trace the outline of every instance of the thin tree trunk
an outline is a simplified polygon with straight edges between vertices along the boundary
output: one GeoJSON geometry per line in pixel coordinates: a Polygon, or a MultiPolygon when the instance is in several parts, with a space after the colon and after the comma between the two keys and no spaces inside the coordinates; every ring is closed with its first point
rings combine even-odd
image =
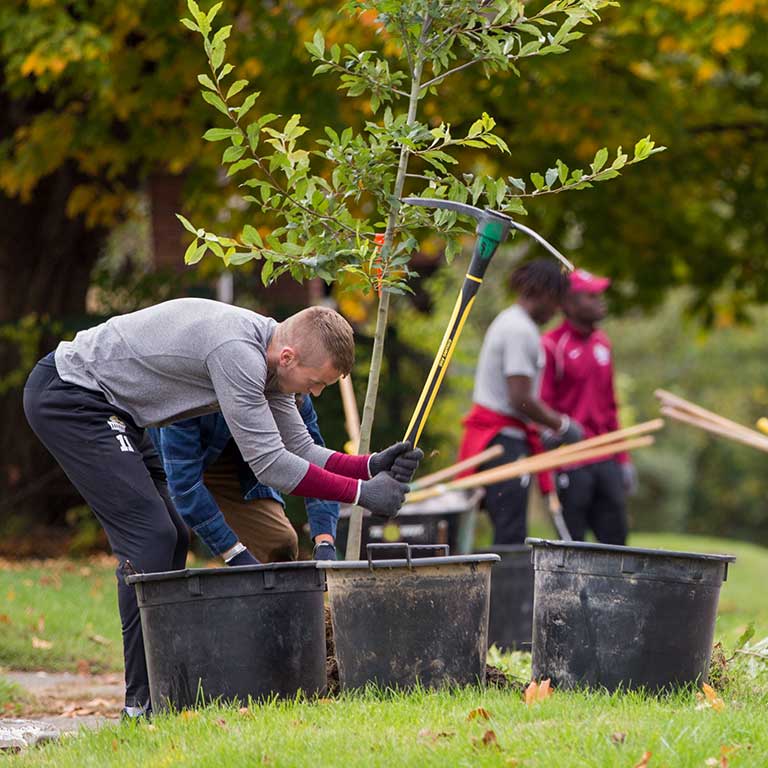
{"type": "MultiPolygon", "coordinates": [[[[373,350],[362,420],[360,444],[357,452],[364,454],[370,452],[370,443],[380,376],[390,300],[390,293],[384,289],[379,300],[373,350]]],[[[360,555],[363,508],[357,506],[352,509],[349,524],[347,546],[345,556],[346,560],[358,560],[360,555]]],[[[407,124],[412,125],[416,118],[424,58],[419,55],[415,60],[410,92],[407,124]]],[[[399,202],[394,202],[389,215],[382,251],[382,259],[386,260],[392,247],[399,208],[399,202]]],[[[402,196],[410,153],[404,145],[401,151],[393,196],[395,201],[399,201],[402,196]]],[[[428,16],[422,27],[422,37],[425,35],[430,23],[428,16]]]]}

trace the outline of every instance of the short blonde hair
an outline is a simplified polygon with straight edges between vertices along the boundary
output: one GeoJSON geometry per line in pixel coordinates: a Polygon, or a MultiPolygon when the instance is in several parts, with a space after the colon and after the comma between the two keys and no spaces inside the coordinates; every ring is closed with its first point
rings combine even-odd
{"type": "Polygon", "coordinates": [[[307,364],[311,360],[323,364],[318,359],[318,352],[322,351],[333,366],[341,375],[347,375],[351,372],[354,362],[355,351],[353,330],[349,323],[337,312],[327,307],[315,306],[303,310],[289,317],[280,324],[280,343],[285,343],[296,347],[300,355],[306,358],[307,364]]]}

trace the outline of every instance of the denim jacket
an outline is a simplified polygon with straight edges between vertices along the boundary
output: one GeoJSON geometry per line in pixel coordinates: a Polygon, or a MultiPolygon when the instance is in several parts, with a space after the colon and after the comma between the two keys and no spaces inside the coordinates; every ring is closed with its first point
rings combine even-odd
{"type": "MultiPolygon", "coordinates": [[[[220,455],[232,436],[221,412],[181,421],[165,427],[148,430],[161,457],[168,480],[169,490],[175,506],[187,524],[196,532],[213,554],[218,555],[232,547],[238,540],[203,481],[203,473],[220,455]]],[[[329,534],[335,538],[340,505],[335,502],[306,497],[305,503],[312,539],[319,534],[329,534]]],[[[238,475],[245,500],[272,499],[285,506],[284,501],[277,491],[258,482],[247,463],[241,457],[238,463],[238,475]]],[[[311,399],[308,395],[301,399],[298,409],[315,444],[324,445],[311,399]]]]}

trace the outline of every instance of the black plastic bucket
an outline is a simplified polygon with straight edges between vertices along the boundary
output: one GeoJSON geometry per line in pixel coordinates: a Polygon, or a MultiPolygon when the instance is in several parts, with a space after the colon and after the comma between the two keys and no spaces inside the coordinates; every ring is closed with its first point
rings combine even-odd
{"type": "Polygon", "coordinates": [[[178,709],[217,699],[247,701],[249,696],[257,699],[272,696],[291,697],[301,690],[310,695],[323,693],[326,686],[324,614],[324,577],[312,561],[226,568],[201,569],[132,575],[126,579],[135,586],[139,606],[153,707],[157,710],[170,706],[178,709]]]}
{"type": "Polygon", "coordinates": [[[706,681],[709,664],[720,588],[735,557],[595,544],[527,539],[534,552],[535,581],[532,666],[534,679],[551,678],[553,684],[560,687],[644,688],[655,691],[706,681]]]}
{"type": "Polygon", "coordinates": [[[494,554],[448,557],[448,546],[434,548],[440,556],[416,557],[418,553],[431,554],[426,548],[397,544],[368,544],[366,561],[321,562],[317,565],[326,572],[341,690],[363,687],[370,682],[384,688],[408,688],[418,684],[432,688],[448,685],[483,684],[485,678],[491,565],[500,559],[494,554]],[[375,559],[380,554],[388,554],[395,559],[375,559]]]}
{"type": "Polygon", "coordinates": [[[531,548],[525,545],[498,545],[486,550],[476,550],[476,554],[493,553],[498,554],[502,560],[493,568],[491,580],[490,611],[488,641],[489,645],[495,645],[502,650],[531,650],[532,637],[534,585],[534,573],[531,552],[531,548]]]}

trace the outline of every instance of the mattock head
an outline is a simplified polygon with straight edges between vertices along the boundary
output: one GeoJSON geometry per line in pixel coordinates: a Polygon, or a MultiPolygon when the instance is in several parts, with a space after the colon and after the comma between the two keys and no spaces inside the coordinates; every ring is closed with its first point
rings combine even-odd
{"type": "Polygon", "coordinates": [[[408,197],[402,198],[401,202],[424,207],[445,209],[453,211],[460,215],[470,216],[478,222],[477,233],[484,234],[485,226],[491,222],[497,225],[501,224],[501,230],[498,242],[505,242],[511,227],[527,234],[538,242],[553,255],[570,271],[574,271],[574,265],[553,246],[540,235],[532,229],[516,222],[510,217],[503,213],[489,209],[482,209],[468,204],[455,201],[430,198],[408,197]]]}

